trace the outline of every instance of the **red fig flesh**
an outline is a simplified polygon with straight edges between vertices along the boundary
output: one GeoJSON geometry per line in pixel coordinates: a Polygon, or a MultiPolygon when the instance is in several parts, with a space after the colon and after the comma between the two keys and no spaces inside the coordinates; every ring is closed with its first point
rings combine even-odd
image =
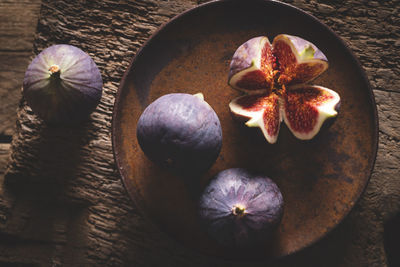
{"type": "Polygon", "coordinates": [[[286,91],[286,94],[284,98],[283,118],[285,123],[293,134],[299,139],[305,140],[312,139],[319,131],[324,121],[329,118],[335,117],[337,114],[337,110],[340,99],[339,95],[332,90],[319,86],[308,86],[306,87],[301,87],[286,91]]]}
{"type": "Polygon", "coordinates": [[[275,37],[272,45],[275,56],[279,59],[279,70],[280,74],[279,79],[280,84],[288,85],[304,83],[313,80],[328,68],[328,62],[325,55],[313,44],[301,38],[294,36],[281,34],[275,37]]]}
{"type": "Polygon", "coordinates": [[[324,87],[305,84],[316,78],[328,68],[328,61],[325,55],[314,44],[299,37],[285,34],[276,35],[271,45],[267,37],[255,37],[241,45],[234,54],[230,65],[229,84],[234,88],[249,94],[233,99],[229,105],[231,112],[237,117],[243,117],[247,119],[246,125],[250,127],[260,127],[265,137],[269,143],[276,143],[279,131],[280,123],[283,120],[295,137],[304,140],[312,139],[319,131],[325,120],[336,116],[340,98],[336,92],[324,87]]]}

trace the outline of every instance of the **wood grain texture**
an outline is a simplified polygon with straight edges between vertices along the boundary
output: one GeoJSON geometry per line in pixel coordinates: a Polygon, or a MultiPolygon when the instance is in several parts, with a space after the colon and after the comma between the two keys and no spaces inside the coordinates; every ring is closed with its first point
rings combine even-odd
{"type": "Polygon", "coordinates": [[[25,71],[31,59],[32,53],[34,35],[39,14],[41,0],[34,0],[30,1],[24,0],[14,0],[10,1],[1,1],[0,4],[0,103],[2,103],[0,110],[0,136],[11,136],[14,132],[15,128],[16,112],[19,100],[21,97],[20,91],[25,71]]]}
{"type": "Polygon", "coordinates": [[[36,27],[36,23],[39,13],[41,0],[10,0],[8,1],[0,1],[0,51],[24,51],[32,49],[32,43],[36,27]]]}
{"type": "MultiPolygon", "coordinates": [[[[234,263],[211,259],[187,250],[169,239],[147,222],[128,198],[121,182],[113,159],[111,141],[111,121],[114,99],[120,80],[132,57],[147,38],[163,23],[173,16],[189,8],[196,6],[198,2],[189,0],[171,1],[152,0],[148,1],[88,1],[45,0],[41,12],[34,47],[35,54],[54,43],[68,43],[79,47],[91,55],[101,70],[104,81],[104,93],[100,104],[87,123],[73,127],[48,127],[36,117],[22,99],[18,108],[17,129],[12,144],[12,151],[5,178],[6,185],[0,192],[0,263],[20,263],[29,266],[254,266],[265,266],[265,263],[234,263]]],[[[386,266],[386,261],[382,243],[383,222],[400,209],[400,140],[398,130],[400,123],[400,69],[398,65],[400,53],[399,1],[347,1],[345,6],[342,1],[313,1],[297,0],[288,2],[316,16],[334,30],[352,49],[364,67],[374,89],[380,120],[380,136],[379,151],[372,179],[364,195],[348,218],[329,235],[316,245],[295,255],[269,264],[275,266],[386,266]]]]}

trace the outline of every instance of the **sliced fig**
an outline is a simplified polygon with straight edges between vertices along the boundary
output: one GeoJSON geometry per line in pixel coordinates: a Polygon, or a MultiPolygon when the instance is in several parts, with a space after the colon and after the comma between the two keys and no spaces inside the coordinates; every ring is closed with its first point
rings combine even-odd
{"type": "Polygon", "coordinates": [[[272,47],[267,37],[263,36],[256,37],[249,40],[240,46],[235,52],[231,61],[228,82],[233,88],[249,93],[254,93],[265,92],[265,90],[271,90],[274,86],[274,68],[276,60],[272,53],[272,47]]]}
{"type": "Polygon", "coordinates": [[[256,37],[249,40],[237,49],[231,61],[228,82],[232,87],[250,94],[233,99],[229,105],[231,111],[235,116],[247,119],[246,125],[250,127],[260,127],[265,137],[269,143],[276,143],[279,131],[280,123],[283,119],[291,131],[298,139],[307,140],[313,138],[319,131],[325,120],[336,116],[340,98],[337,93],[325,87],[305,85],[316,78],[328,68],[328,61],[325,55],[312,43],[299,37],[286,34],[280,34],[275,37],[271,45],[267,37],[256,37]]]}
{"type": "Polygon", "coordinates": [[[265,137],[269,143],[275,143],[279,134],[280,124],[282,120],[280,109],[279,99],[278,95],[274,94],[270,94],[268,95],[265,94],[261,95],[245,95],[237,98],[230,102],[229,106],[232,113],[238,117],[242,117],[248,119],[246,125],[250,127],[260,127],[265,137]]]}
{"type": "Polygon", "coordinates": [[[334,117],[337,115],[340,99],[339,95],[332,90],[321,86],[302,86],[287,90],[284,96],[283,118],[285,123],[297,139],[306,140],[312,139],[319,131],[322,125],[326,119],[334,117]]]}
{"type": "Polygon", "coordinates": [[[278,59],[280,75],[278,81],[281,84],[288,85],[304,83],[312,80],[316,78],[328,68],[328,61],[326,57],[314,44],[299,37],[285,34],[280,34],[274,38],[273,45],[273,54],[278,59]]]}
{"type": "Polygon", "coordinates": [[[272,144],[276,142],[279,133],[280,123],[283,120],[295,137],[302,140],[308,140],[313,138],[319,131],[324,121],[337,115],[340,102],[340,98],[337,93],[327,88],[321,86],[301,85],[292,88],[286,91],[280,96],[274,93],[267,95],[246,95],[236,98],[230,102],[229,106],[232,113],[236,116],[248,119],[245,124],[250,127],[259,127],[262,131],[267,141],[272,144]]]}

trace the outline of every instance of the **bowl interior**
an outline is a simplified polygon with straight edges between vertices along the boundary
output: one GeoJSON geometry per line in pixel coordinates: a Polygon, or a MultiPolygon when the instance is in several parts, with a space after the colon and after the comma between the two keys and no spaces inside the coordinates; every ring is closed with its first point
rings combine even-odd
{"type": "Polygon", "coordinates": [[[170,236],[186,246],[206,254],[227,258],[260,258],[279,257],[290,254],[310,245],[324,236],[347,215],[363,191],[369,179],[375,159],[377,142],[377,122],[375,105],[369,84],[362,70],[352,54],[335,34],[314,18],[300,10],[285,4],[272,1],[220,1],[200,6],[177,17],[161,28],[145,45],[133,60],[120,85],[114,112],[113,131],[113,141],[115,157],[123,180],[129,194],[148,218],[170,236]],[[213,107],[220,119],[223,132],[223,143],[221,152],[215,164],[200,180],[203,187],[218,172],[228,168],[240,167],[264,173],[275,181],[281,189],[285,203],[284,217],[273,240],[267,240],[263,246],[239,254],[220,247],[207,237],[199,224],[197,217],[196,200],[190,194],[180,178],[168,173],[148,160],[139,147],[136,137],[136,125],[139,117],[147,105],[162,95],[175,92],[192,93],[202,92],[207,102],[213,107]],[[247,128],[232,119],[228,106],[229,102],[241,94],[227,86],[227,78],[230,60],[237,47],[252,37],[263,35],[268,36],[271,42],[280,32],[299,36],[312,42],[324,52],[329,61],[329,69],[312,83],[334,89],[341,97],[341,106],[339,114],[335,122],[310,141],[298,141],[282,123],[277,144],[271,145],[266,142],[260,131],[247,128]]]}

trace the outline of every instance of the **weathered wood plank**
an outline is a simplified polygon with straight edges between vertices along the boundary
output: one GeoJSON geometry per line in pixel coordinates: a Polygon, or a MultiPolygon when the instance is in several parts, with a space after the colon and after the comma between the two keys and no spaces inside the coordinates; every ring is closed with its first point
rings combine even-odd
{"type": "Polygon", "coordinates": [[[9,159],[10,148],[10,144],[6,143],[0,143],[0,176],[1,178],[4,174],[8,159],[9,159]]]}
{"type": "Polygon", "coordinates": [[[9,160],[10,152],[10,144],[6,144],[0,143],[0,229],[5,224],[7,217],[7,213],[9,212],[11,204],[13,204],[7,198],[4,186],[4,175],[8,160],[9,160]]]}
{"type": "Polygon", "coordinates": [[[30,51],[32,47],[33,36],[35,32],[37,19],[38,19],[41,0],[34,0],[30,1],[24,0],[16,0],[12,1],[0,1],[0,51],[30,51]]]}
{"type": "Polygon", "coordinates": [[[30,1],[24,0],[13,0],[11,1],[1,1],[0,4],[0,103],[2,103],[0,110],[0,136],[11,136],[14,132],[15,128],[16,112],[19,100],[21,98],[20,91],[25,70],[29,63],[32,55],[33,40],[40,8],[41,0],[34,0],[30,1]]]}
{"type": "MultiPolygon", "coordinates": [[[[35,45],[35,54],[52,43],[65,42],[78,46],[92,55],[101,70],[104,80],[104,94],[101,102],[89,123],[77,127],[65,128],[51,128],[40,122],[23,101],[18,109],[17,130],[12,145],[11,161],[8,166],[6,177],[7,185],[3,191],[3,221],[0,225],[0,232],[14,240],[29,240],[32,247],[36,244],[42,244],[41,250],[46,256],[42,259],[26,253],[27,263],[53,264],[99,266],[262,266],[266,263],[229,263],[205,257],[186,250],[167,238],[146,222],[126,195],[113,161],[110,132],[113,104],[119,81],[131,58],[142,44],[159,25],[174,15],[197,4],[193,1],[183,0],[174,2],[157,0],[147,1],[77,1],[73,2],[62,0],[55,1],[45,0],[41,13],[35,45]]],[[[400,187],[399,183],[400,139],[398,134],[400,107],[398,80],[399,66],[393,63],[398,62],[398,37],[400,30],[398,19],[400,1],[347,1],[345,6],[341,1],[286,1],[316,16],[327,24],[349,44],[365,68],[375,91],[381,125],[379,151],[375,169],[370,184],[361,200],[351,214],[333,233],[313,247],[293,256],[270,264],[277,266],[386,266],[382,237],[384,220],[399,210],[400,187]]],[[[13,249],[4,245],[7,254],[0,261],[12,262],[14,257],[30,246],[16,241],[13,249]]]]}
{"type": "Polygon", "coordinates": [[[5,136],[10,136],[14,133],[15,127],[15,122],[17,115],[17,111],[18,103],[21,98],[21,91],[22,83],[26,67],[29,65],[32,52],[4,52],[0,52],[0,102],[2,103],[0,107],[0,135],[5,136]]]}

